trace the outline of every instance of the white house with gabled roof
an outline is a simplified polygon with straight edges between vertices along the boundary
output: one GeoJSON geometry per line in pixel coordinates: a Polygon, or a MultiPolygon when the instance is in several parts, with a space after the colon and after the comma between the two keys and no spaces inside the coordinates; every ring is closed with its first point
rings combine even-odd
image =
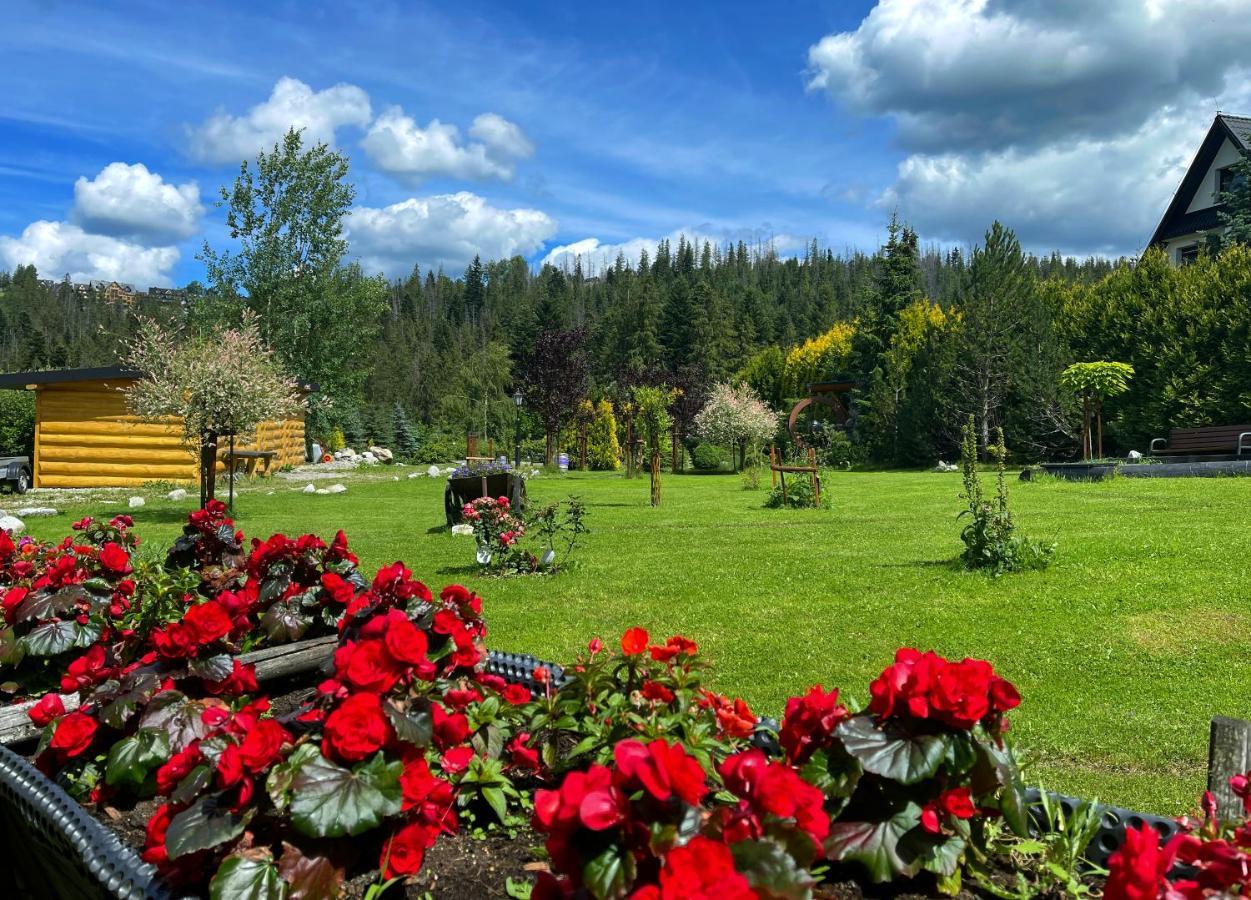
{"type": "Polygon", "coordinates": [[[1222,228],[1218,215],[1221,207],[1217,200],[1221,192],[1230,190],[1235,174],[1232,168],[1245,152],[1251,152],[1251,118],[1218,113],[1215,118],[1195,157],[1149,242],[1148,246],[1162,246],[1174,264],[1185,264],[1194,260],[1212,235],[1218,234],[1222,228]]]}

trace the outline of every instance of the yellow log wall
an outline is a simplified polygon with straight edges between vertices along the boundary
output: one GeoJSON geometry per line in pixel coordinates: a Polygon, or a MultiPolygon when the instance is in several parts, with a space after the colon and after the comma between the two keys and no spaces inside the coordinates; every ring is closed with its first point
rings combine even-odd
{"type": "MultiPolygon", "coordinates": [[[[110,382],[81,382],[44,385],[37,389],[34,482],[36,487],[76,487],[139,486],[155,480],[195,484],[199,478],[195,455],[182,445],[179,419],[171,417],[164,423],[148,423],[129,413],[121,390],[131,382],[123,381],[110,382]]],[[[271,473],[284,465],[300,465],[304,460],[304,424],[301,418],[259,425],[255,442],[237,442],[237,449],[275,450],[276,455],[270,466],[271,473]]],[[[218,452],[226,450],[224,441],[218,452]]]]}

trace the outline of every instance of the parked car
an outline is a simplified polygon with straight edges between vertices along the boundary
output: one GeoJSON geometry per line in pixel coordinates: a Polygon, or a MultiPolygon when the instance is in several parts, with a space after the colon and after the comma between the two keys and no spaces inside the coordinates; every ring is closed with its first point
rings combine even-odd
{"type": "Polygon", "coordinates": [[[26,456],[14,456],[12,457],[0,457],[0,484],[8,484],[15,494],[25,494],[32,484],[32,471],[30,458],[26,456]]]}

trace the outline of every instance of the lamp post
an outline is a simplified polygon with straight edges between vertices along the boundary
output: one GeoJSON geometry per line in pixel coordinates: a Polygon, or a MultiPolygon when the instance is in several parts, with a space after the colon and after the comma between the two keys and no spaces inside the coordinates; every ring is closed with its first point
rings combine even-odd
{"type": "Polygon", "coordinates": [[[514,468],[520,470],[520,465],[521,418],[521,409],[524,399],[522,393],[518,387],[513,396],[513,400],[516,408],[515,454],[514,468]]]}

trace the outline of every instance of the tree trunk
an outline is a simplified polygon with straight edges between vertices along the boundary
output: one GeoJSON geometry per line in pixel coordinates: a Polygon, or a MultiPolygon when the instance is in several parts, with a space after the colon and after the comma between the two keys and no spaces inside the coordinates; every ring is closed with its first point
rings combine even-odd
{"type": "Polygon", "coordinates": [[[628,480],[634,478],[635,457],[633,417],[632,413],[627,419],[626,442],[626,476],[628,480]]]}
{"type": "Polygon", "coordinates": [[[554,430],[549,426],[545,431],[545,463],[549,466],[553,464],[554,459],[553,455],[554,447],[554,430]]]}
{"type": "Polygon", "coordinates": [[[654,441],[650,449],[650,481],[651,503],[652,507],[658,507],[661,502],[661,479],[659,441],[654,441]]]}
{"type": "Polygon", "coordinates": [[[675,473],[679,473],[681,469],[681,463],[679,453],[679,448],[680,444],[678,430],[675,422],[671,432],[671,472],[675,473]]]}
{"type": "Polygon", "coordinates": [[[202,510],[210,500],[215,499],[215,490],[218,436],[216,432],[207,431],[202,434],[200,460],[201,506],[202,510]]]}
{"type": "Polygon", "coordinates": [[[1102,399],[1097,397],[1096,402],[1097,439],[1098,445],[1098,458],[1103,460],[1102,427],[1102,399]]]}
{"type": "Polygon", "coordinates": [[[1081,447],[1081,452],[1083,461],[1090,460],[1090,401],[1087,395],[1083,400],[1081,447]]]}

